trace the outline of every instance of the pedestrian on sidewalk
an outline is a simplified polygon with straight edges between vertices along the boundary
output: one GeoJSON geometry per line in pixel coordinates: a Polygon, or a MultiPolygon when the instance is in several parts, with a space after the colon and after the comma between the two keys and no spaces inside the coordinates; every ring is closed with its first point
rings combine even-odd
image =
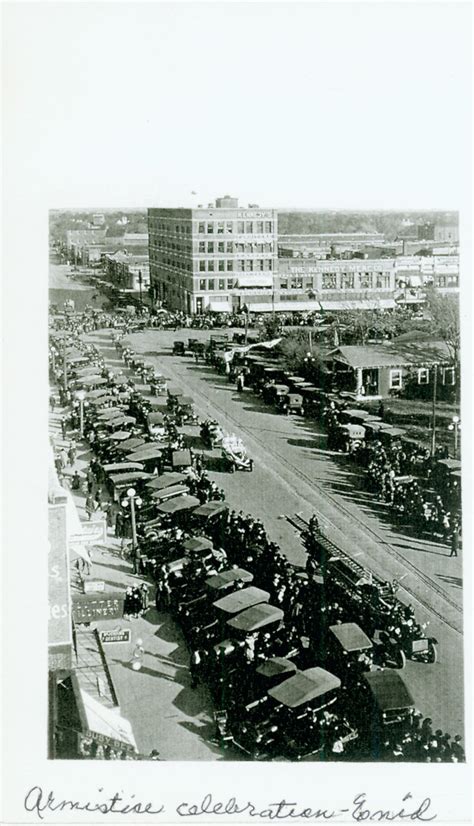
{"type": "Polygon", "coordinates": [[[76,459],[76,451],[75,447],[73,443],[71,443],[68,450],[68,458],[69,464],[72,468],[74,466],[76,459]]]}
{"type": "Polygon", "coordinates": [[[459,524],[456,519],[453,522],[451,537],[451,548],[450,557],[458,557],[459,539],[459,524]]]}
{"type": "Polygon", "coordinates": [[[102,506],[102,490],[99,486],[96,490],[95,495],[95,499],[97,503],[99,510],[102,506]]]}
{"type": "Polygon", "coordinates": [[[142,638],[138,638],[136,641],[135,647],[130,661],[132,669],[135,671],[140,671],[142,667],[142,662],[144,651],[142,638]]]}
{"type": "Polygon", "coordinates": [[[89,493],[86,499],[85,505],[85,509],[88,516],[88,519],[90,522],[92,514],[95,512],[96,508],[96,503],[92,495],[89,493]]]}
{"type": "Polygon", "coordinates": [[[54,412],[55,408],[56,400],[54,395],[50,395],[50,406],[51,412],[54,412]]]}
{"type": "Polygon", "coordinates": [[[191,688],[193,689],[197,687],[200,677],[200,669],[202,660],[201,657],[201,653],[199,649],[196,649],[191,652],[190,662],[191,688]]]}
{"type": "Polygon", "coordinates": [[[61,428],[62,436],[63,440],[66,440],[67,436],[66,421],[67,423],[66,416],[62,416],[61,421],[61,428]]]}
{"type": "Polygon", "coordinates": [[[93,472],[89,468],[87,472],[87,489],[89,494],[91,494],[93,490],[94,482],[94,476],[93,472]]]}
{"type": "Polygon", "coordinates": [[[148,610],[149,604],[149,589],[147,583],[142,583],[140,590],[141,590],[142,606],[142,613],[144,613],[148,610]]]}

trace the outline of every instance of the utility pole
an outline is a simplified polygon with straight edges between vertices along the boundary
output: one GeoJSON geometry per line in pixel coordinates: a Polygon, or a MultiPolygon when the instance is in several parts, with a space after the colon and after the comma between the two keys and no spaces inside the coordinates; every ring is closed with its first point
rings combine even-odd
{"type": "Polygon", "coordinates": [[[143,271],[139,270],[138,277],[139,286],[140,298],[140,306],[141,312],[143,309],[142,286],[142,280],[143,282],[142,276],[142,272],[143,271]]]}
{"type": "Polygon", "coordinates": [[[437,378],[438,366],[436,363],[433,367],[434,372],[433,375],[433,385],[432,408],[432,423],[431,446],[431,456],[434,457],[436,449],[436,413],[437,391],[437,378]]]}
{"type": "Polygon", "coordinates": [[[63,374],[64,390],[66,391],[68,388],[67,371],[66,346],[67,342],[66,341],[66,337],[64,337],[63,342],[63,374]]]}
{"type": "Polygon", "coordinates": [[[312,351],[312,331],[310,328],[308,332],[309,334],[309,349],[311,353],[312,351]]]}

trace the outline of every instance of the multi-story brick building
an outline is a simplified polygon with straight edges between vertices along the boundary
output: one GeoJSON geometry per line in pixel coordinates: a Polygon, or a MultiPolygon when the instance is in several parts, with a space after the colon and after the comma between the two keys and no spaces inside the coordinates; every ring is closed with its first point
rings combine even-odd
{"type": "Polygon", "coordinates": [[[199,314],[208,310],[229,312],[250,304],[265,293],[268,297],[273,289],[273,280],[277,265],[277,210],[256,207],[240,208],[236,199],[225,196],[206,208],[188,209],[149,208],[148,213],[150,278],[156,300],[169,308],[191,314],[199,314]]]}

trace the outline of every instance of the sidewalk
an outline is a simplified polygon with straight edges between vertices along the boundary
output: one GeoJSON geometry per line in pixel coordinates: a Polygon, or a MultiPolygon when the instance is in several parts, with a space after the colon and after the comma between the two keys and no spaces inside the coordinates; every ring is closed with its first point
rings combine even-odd
{"type": "MultiPolygon", "coordinates": [[[[206,688],[201,685],[192,690],[189,669],[189,652],[180,631],[169,615],[158,613],[154,607],[155,595],[153,584],[148,580],[150,606],[144,616],[137,619],[129,618],[113,621],[101,621],[94,624],[98,631],[131,628],[131,643],[104,644],[104,652],[119,702],[121,715],[130,721],[140,753],[147,755],[154,749],[158,750],[162,760],[214,760],[225,759],[225,754],[210,741],[214,734],[211,698],[206,688]],[[144,651],[141,671],[133,671],[131,664],[132,654],[138,639],[142,640],[144,651]]],[[[126,587],[146,581],[143,576],[134,575],[131,563],[121,558],[119,541],[114,537],[114,528],[108,528],[106,544],[91,547],[92,565],[89,577],[105,581],[106,588],[124,591],[126,587]]],[[[77,434],[69,430],[66,440],[62,438],[60,421],[65,409],[57,407],[49,416],[49,430],[57,448],[67,450],[72,438],[76,440],[77,454],[74,466],[68,466],[65,472],[66,478],[72,476],[76,470],[85,473],[92,454],[86,443],[77,439],[77,434]]],[[[81,521],[88,521],[85,509],[85,494],[80,491],[71,491],[81,521]]]]}

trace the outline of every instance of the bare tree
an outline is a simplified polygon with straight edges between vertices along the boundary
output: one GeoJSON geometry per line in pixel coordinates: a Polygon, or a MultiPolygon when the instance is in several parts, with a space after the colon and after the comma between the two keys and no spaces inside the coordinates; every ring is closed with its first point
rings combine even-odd
{"type": "Polygon", "coordinates": [[[429,286],[426,290],[426,303],[430,317],[431,323],[431,332],[445,342],[454,365],[458,366],[460,357],[460,329],[459,302],[457,296],[449,296],[443,295],[436,291],[433,286],[429,286]]]}

